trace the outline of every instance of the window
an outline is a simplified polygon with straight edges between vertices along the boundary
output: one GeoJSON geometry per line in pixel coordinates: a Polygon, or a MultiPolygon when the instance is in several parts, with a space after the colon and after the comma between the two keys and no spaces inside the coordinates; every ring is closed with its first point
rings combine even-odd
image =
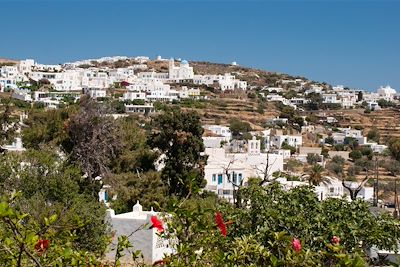
{"type": "Polygon", "coordinates": [[[222,184],[223,182],[223,178],[222,174],[218,174],[218,184],[222,184]]]}
{"type": "Polygon", "coordinates": [[[237,184],[237,174],[235,173],[233,173],[233,183],[236,184],[237,184]]]}
{"type": "Polygon", "coordinates": [[[223,195],[230,195],[231,194],[231,190],[223,190],[223,195]]]}
{"type": "Polygon", "coordinates": [[[242,179],[242,174],[240,173],[239,172],[238,177],[239,183],[241,183],[243,178],[242,179]]]}
{"type": "Polygon", "coordinates": [[[212,182],[216,182],[216,174],[213,174],[212,177],[212,182]]]}

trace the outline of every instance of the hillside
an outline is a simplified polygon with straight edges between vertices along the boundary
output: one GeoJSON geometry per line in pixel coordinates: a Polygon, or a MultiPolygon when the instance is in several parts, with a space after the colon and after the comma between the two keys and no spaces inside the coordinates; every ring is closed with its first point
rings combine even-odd
{"type": "Polygon", "coordinates": [[[10,59],[4,58],[0,58],[0,66],[7,65],[14,65],[18,63],[18,62],[19,61],[10,59]]]}

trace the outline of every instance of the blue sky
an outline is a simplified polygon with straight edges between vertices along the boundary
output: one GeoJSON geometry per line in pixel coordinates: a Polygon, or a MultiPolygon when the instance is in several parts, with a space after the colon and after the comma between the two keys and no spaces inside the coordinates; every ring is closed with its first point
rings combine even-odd
{"type": "Polygon", "coordinates": [[[42,63],[58,63],[80,59],[117,55],[135,56],[139,55],[171,57],[227,63],[235,61],[242,65],[303,76],[316,80],[374,91],[380,85],[388,84],[400,91],[400,1],[363,1],[359,0],[337,1],[322,0],[318,1],[257,1],[253,0],[233,1],[226,0],[208,1],[188,0],[184,1],[86,0],[81,1],[53,0],[42,1],[28,0],[0,0],[0,57],[20,59],[33,58],[42,63]]]}

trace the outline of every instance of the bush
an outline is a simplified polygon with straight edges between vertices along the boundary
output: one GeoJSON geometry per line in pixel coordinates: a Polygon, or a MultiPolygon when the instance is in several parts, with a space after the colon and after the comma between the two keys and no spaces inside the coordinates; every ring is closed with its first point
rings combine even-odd
{"type": "Polygon", "coordinates": [[[307,163],[311,165],[313,165],[320,161],[320,156],[318,154],[314,153],[308,153],[306,159],[307,159],[307,163]]]}
{"type": "Polygon", "coordinates": [[[354,150],[349,153],[349,157],[355,161],[362,158],[362,156],[363,156],[361,151],[359,150],[354,150]]]}

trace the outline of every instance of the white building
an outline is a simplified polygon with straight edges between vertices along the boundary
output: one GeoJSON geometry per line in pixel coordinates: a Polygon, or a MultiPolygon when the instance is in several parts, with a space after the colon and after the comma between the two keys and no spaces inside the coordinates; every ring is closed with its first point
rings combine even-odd
{"type": "Polygon", "coordinates": [[[170,58],[169,65],[168,79],[173,80],[184,80],[193,79],[194,76],[193,67],[190,67],[188,61],[184,60],[181,61],[179,66],[175,66],[174,60],[170,58]]]}
{"type": "Polygon", "coordinates": [[[371,110],[373,111],[376,110],[380,110],[381,108],[377,102],[375,101],[368,101],[367,103],[367,107],[371,110]]]}
{"type": "Polygon", "coordinates": [[[229,127],[220,125],[206,125],[205,124],[204,129],[208,130],[217,135],[224,137],[224,140],[228,142],[232,139],[232,134],[229,127]]]}
{"type": "Polygon", "coordinates": [[[22,139],[20,137],[16,137],[18,138],[15,138],[15,142],[14,142],[10,145],[5,145],[1,147],[3,149],[10,152],[22,152],[26,150],[23,146],[22,139]]]}
{"type": "Polygon", "coordinates": [[[18,69],[20,73],[27,75],[29,75],[32,71],[32,70],[35,65],[35,61],[32,59],[25,59],[27,60],[23,60],[19,61],[18,65],[18,69]]]}
{"type": "Polygon", "coordinates": [[[106,96],[106,90],[101,88],[89,87],[91,88],[88,87],[84,88],[84,90],[85,94],[89,95],[89,96],[94,99],[107,97],[106,96]]]}
{"type": "Polygon", "coordinates": [[[341,102],[337,97],[337,95],[335,94],[330,94],[326,93],[321,95],[323,99],[323,103],[330,104],[340,104],[341,102]]]}
{"type": "Polygon", "coordinates": [[[279,149],[273,152],[274,153],[282,156],[284,160],[287,159],[289,159],[291,156],[291,151],[287,149],[279,149]]]}
{"type": "Polygon", "coordinates": [[[283,143],[287,143],[287,144],[296,148],[302,145],[302,136],[300,135],[278,135],[271,137],[271,145],[279,149],[280,149],[283,143]]]}
{"type": "Polygon", "coordinates": [[[27,89],[16,89],[18,90],[13,90],[11,97],[17,99],[28,102],[32,102],[32,98],[31,91],[27,89]]]}
{"type": "Polygon", "coordinates": [[[388,85],[384,87],[381,86],[377,91],[378,95],[382,98],[388,101],[393,101],[394,97],[396,94],[396,90],[392,88],[388,85]]]}
{"type": "MultiPolygon", "coordinates": [[[[342,186],[342,181],[336,178],[330,177],[326,177],[327,181],[324,183],[322,183],[318,186],[314,186],[315,192],[319,200],[324,200],[328,198],[339,198],[346,197],[348,201],[351,201],[349,191],[342,186]]],[[[278,178],[277,181],[282,185],[284,189],[289,190],[295,187],[302,186],[308,186],[309,184],[308,182],[300,181],[289,181],[285,178],[278,178]]],[[[373,187],[363,187],[356,197],[366,201],[370,201],[373,197],[373,187]]],[[[358,188],[358,183],[356,182],[344,182],[352,188],[358,188]]]]}
{"type": "MultiPolygon", "coordinates": [[[[125,249],[121,262],[123,266],[133,263],[131,253],[137,250],[140,250],[143,256],[145,263],[150,265],[164,258],[164,254],[171,254],[173,250],[168,239],[160,236],[156,228],[149,229],[143,226],[146,224],[151,224],[151,217],[156,216],[161,222],[163,217],[161,213],[153,211],[144,211],[138,201],[133,207],[132,212],[117,214],[112,209],[108,209],[106,220],[110,223],[112,232],[114,233],[112,241],[109,247],[109,251],[106,255],[106,260],[111,261],[115,258],[116,248],[119,236],[123,235],[128,236],[129,241],[134,246],[131,248],[125,249]],[[137,228],[141,229],[132,234],[137,228]]],[[[166,227],[165,222],[163,227],[166,227]]]]}
{"type": "Polygon", "coordinates": [[[245,186],[249,177],[264,177],[264,173],[271,177],[272,173],[283,170],[283,155],[261,153],[260,148],[260,140],[253,139],[248,141],[247,153],[226,153],[223,148],[206,148],[205,154],[208,155],[207,164],[205,167],[205,178],[207,182],[205,190],[211,191],[215,193],[220,197],[233,201],[233,194],[234,184],[240,185],[241,184],[245,186]]]}
{"type": "Polygon", "coordinates": [[[188,88],[187,86],[183,86],[179,92],[179,98],[185,99],[186,98],[190,98],[199,99],[200,97],[200,89],[198,88],[188,88]]]}
{"type": "Polygon", "coordinates": [[[129,101],[137,100],[141,100],[145,101],[147,99],[146,97],[146,93],[141,91],[128,91],[123,94],[123,100],[131,100],[129,101]]]}
{"type": "Polygon", "coordinates": [[[241,81],[235,78],[235,76],[234,76],[229,73],[225,73],[224,75],[194,75],[193,79],[193,83],[198,84],[202,84],[210,86],[214,85],[218,85],[219,87],[222,91],[229,90],[233,90],[237,89],[246,90],[247,88],[247,82],[245,81],[241,81]]]}
{"type": "Polygon", "coordinates": [[[151,114],[157,112],[152,104],[145,104],[143,105],[125,105],[125,111],[128,113],[137,113],[146,115],[151,114]]]}

